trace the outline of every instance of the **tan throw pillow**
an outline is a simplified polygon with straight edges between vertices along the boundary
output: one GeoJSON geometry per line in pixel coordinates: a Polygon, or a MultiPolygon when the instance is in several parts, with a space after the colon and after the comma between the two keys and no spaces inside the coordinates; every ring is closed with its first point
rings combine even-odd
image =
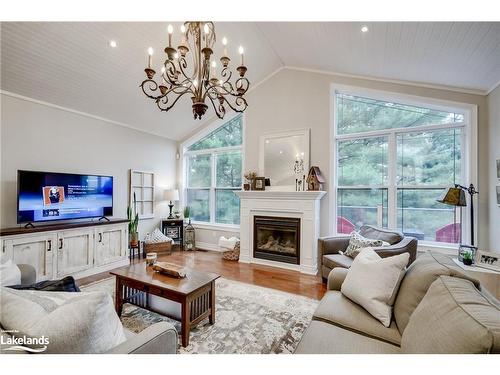
{"type": "Polygon", "coordinates": [[[45,337],[49,340],[45,353],[55,353],[88,354],[103,353],[122,343],[126,340],[122,325],[115,311],[111,296],[105,292],[55,292],[24,290],[16,290],[8,288],[0,288],[1,297],[0,320],[3,328],[7,330],[17,330],[16,336],[45,337]]]}
{"type": "Polygon", "coordinates": [[[369,247],[377,247],[383,245],[383,241],[379,240],[375,240],[366,238],[362,236],[357,232],[353,231],[350,236],[349,244],[344,254],[345,255],[350,257],[355,258],[361,250],[361,249],[369,247]]]}
{"type": "Polygon", "coordinates": [[[369,248],[362,250],[354,260],[344,282],[341,288],[341,293],[349,299],[363,307],[373,316],[380,321],[384,326],[389,327],[392,315],[392,307],[401,281],[405,272],[405,268],[409,259],[409,253],[405,253],[385,258],[381,258],[376,252],[369,248]]]}

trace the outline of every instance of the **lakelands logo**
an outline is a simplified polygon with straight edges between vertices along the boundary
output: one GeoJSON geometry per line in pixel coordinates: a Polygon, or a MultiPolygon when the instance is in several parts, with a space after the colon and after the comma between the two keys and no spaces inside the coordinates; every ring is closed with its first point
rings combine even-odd
{"type": "Polygon", "coordinates": [[[19,335],[17,331],[3,331],[2,329],[1,333],[6,333],[9,335],[1,335],[0,339],[2,347],[2,351],[25,351],[33,353],[38,353],[46,351],[49,344],[49,338],[43,335],[39,337],[32,337],[24,335],[19,335]]]}

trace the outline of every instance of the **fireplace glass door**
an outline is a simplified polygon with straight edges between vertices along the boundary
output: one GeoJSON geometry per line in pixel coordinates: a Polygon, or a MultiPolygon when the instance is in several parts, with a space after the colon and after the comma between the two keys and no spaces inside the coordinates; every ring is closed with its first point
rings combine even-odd
{"type": "Polygon", "coordinates": [[[254,216],[254,258],[257,258],[295,264],[300,264],[300,218],[261,216],[254,216]]]}

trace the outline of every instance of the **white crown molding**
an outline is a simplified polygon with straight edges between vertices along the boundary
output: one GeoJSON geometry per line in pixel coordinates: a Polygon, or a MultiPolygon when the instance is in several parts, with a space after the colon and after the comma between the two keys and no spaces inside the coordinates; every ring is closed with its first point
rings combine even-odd
{"type": "Polygon", "coordinates": [[[413,86],[441,90],[456,92],[460,93],[484,96],[488,95],[488,91],[484,90],[462,88],[451,86],[433,84],[429,84],[418,82],[409,81],[392,79],[380,78],[370,76],[356,75],[323,70],[306,68],[294,66],[288,66],[286,65],[282,68],[293,70],[322,74],[342,77],[349,78],[366,80],[380,82],[403,85],[408,86],[413,86]]]}
{"type": "Polygon", "coordinates": [[[500,80],[495,84],[487,91],[487,95],[488,95],[493,91],[500,86],[500,80]]]}
{"type": "Polygon", "coordinates": [[[171,141],[176,142],[176,140],[166,137],[158,133],[148,131],[132,126],[132,125],[105,118],[88,113],[61,106],[51,103],[29,97],[21,95],[8,91],[0,89],[0,94],[41,105],[72,113],[75,114],[86,117],[101,121],[115,125],[117,125],[131,129],[139,132],[161,137],[171,141]]]}

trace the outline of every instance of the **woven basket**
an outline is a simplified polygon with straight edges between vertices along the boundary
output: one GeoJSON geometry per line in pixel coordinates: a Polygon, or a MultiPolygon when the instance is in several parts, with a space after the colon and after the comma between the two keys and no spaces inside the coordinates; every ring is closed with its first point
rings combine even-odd
{"type": "Polygon", "coordinates": [[[234,261],[238,261],[239,260],[240,250],[240,242],[238,241],[235,245],[234,249],[233,250],[225,251],[223,253],[222,258],[226,260],[234,261]]]}
{"type": "Polygon", "coordinates": [[[168,242],[150,243],[144,243],[144,249],[145,253],[153,252],[162,253],[166,253],[170,256],[172,249],[172,242],[166,241],[168,242]]]}

